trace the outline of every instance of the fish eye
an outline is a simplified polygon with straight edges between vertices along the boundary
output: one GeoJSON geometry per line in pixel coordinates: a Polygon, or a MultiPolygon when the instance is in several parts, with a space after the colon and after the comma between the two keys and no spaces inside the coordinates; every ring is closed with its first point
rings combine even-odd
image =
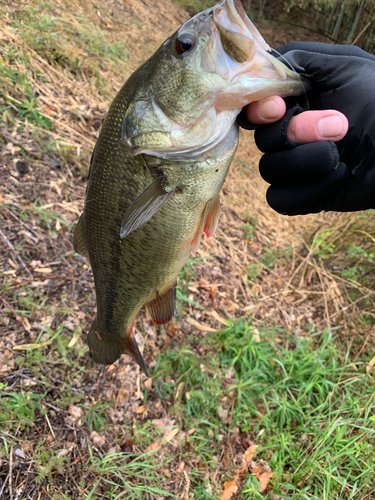
{"type": "Polygon", "coordinates": [[[181,33],[176,40],[176,49],[179,54],[183,54],[190,51],[194,47],[195,43],[195,39],[194,36],[188,33],[181,33]]]}

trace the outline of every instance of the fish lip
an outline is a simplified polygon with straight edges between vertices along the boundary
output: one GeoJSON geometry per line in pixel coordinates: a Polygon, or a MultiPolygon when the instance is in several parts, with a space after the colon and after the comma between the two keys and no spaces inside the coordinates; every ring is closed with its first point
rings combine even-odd
{"type": "Polygon", "coordinates": [[[240,0],[223,0],[214,7],[213,22],[223,51],[228,59],[229,57],[237,63],[235,67],[231,64],[226,64],[225,68],[218,67],[219,73],[231,84],[235,78],[242,74],[252,71],[257,71],[265,65],[272,65],[275,71],[274,77],[280,81],[301,80],[300,76],[281,61],[271,54],[272,49],[265,41],[255,26],[248,17],[241,4],[240,0]],[[219,32],[224,29],[229,37],[233,32],[233,44],[236,44],[236,40],[243,38],[247,43],[248,50],[247,59],[241,62],[235,61],[225,48],[219,32]]]}

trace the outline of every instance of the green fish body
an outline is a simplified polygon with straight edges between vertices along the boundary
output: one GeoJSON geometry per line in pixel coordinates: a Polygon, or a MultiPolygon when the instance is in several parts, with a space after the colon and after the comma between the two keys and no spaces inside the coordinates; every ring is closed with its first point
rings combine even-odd
{"type": "Polygon", "coordinates": [[[111,104],[92,156],[84,210],[74,234],[75,250],[89,259],[94,275],[97,305],[97,314],[88,336],[91,356],[100,363],[113,363],[124,353],[130,354],[147,374],[147,369],[132,332],[134,322],[140,309],[145,305],[155,323],[163,324],[171,320],[176,308],[176,277],[191,253],[197,249],[203,232],[209,237],[216,231],[219,214],[219,194],[238,143],[238,129],[235,119],[243,105],[276,94],[283,96],[304,92],[303,85],[298,76],[269,54],[267,45],[250,21],[237,0],[223,0],[220,4],[197,15],[187,22],[162,45],[154,55],[131,76],[111,104]]]}

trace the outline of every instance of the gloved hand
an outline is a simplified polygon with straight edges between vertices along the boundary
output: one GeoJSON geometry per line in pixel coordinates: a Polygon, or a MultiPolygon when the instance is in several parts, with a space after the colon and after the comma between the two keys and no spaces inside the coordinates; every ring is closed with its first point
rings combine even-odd
{"type": "MultiPolygon", "coordinates": [[[[281,213],[291,215],[314,213],[322,211],[351,211],[375,208],[375,56],[369,54],[356,47],[350,46],[303,42],[294,42],[280,47],[279,51],[296,71],[310,80],[311,88],[305,95],[286,99],[287,111],[283,119],[275,123],[260,127],[255,132],[255,138],[258,148],[265,153],[260,162],[260,172],[263,178],[271,184],[267,193],[267,200],[271,207],[281,213]],[[291,142],[287,135],[288,125],[292,117],[306,109],[317,110],[336,109],[345,114],[349,120],[349,131],[343,139],[335,143],[330,141],[301,144],[291,142]]],[[[246,128],[253,128],[247,125],[242,113],[238,122],[246,128]]]]}

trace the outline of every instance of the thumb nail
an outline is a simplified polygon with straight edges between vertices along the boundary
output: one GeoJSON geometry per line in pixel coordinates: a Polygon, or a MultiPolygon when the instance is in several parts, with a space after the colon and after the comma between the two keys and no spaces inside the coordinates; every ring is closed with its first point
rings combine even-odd
{"type": "Polygon", "coordinates": [[[317,132],[321,138],[332,139],[342,135],[343,134],[345,125],[342,119],[338,116],[329,116],[320,119],[317,124],[317,132]]]}

